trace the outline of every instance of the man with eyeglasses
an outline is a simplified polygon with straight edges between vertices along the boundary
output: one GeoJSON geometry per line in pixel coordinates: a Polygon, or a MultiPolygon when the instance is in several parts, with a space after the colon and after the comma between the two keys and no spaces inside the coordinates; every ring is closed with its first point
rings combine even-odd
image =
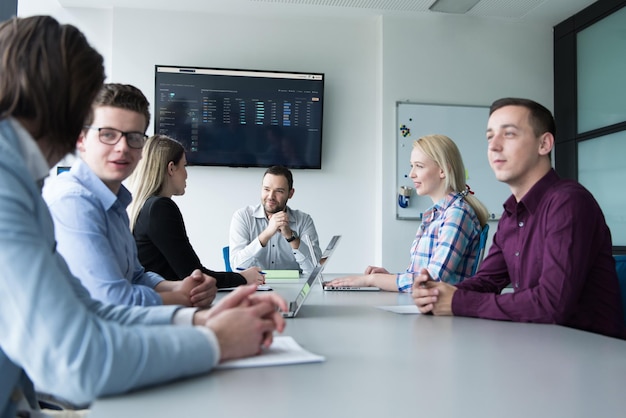
{"type": "Polygon", "coordinates": [[[145,271],[138,260],[136,245],[129,228],[129,221],[126,209],[132,198],[131,194],[122,183],[132,174],[142,156],[142,148],[147,137],[145,133],[150,119],[147,100],[140,90],[130,85],[116,84],[105,84],[94,102],[92,114],[85,125],[77,141],[77,147],[80,157],[68,172],[61,174],[46,184],[43,193],[54,219],[58,251],[66,260],[73,274],[79,278],[94,298],[107,303],[144,306],[170,304],[200,307],[209,307],[217,294],[215,279],[197,270],[181,281],[169,281],[154,273],[145,271]]]}

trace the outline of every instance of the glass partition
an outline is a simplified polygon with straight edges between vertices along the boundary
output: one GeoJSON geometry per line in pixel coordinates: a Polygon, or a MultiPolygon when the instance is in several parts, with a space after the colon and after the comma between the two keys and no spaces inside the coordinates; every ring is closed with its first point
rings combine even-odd
{"type": "Polygon", "coordinates": [[[626,154],[626,131],[599,137],[589,140],[578,142],[578,179],[594,196],[599,203],[604,213],[608,225],[611,231],[614,246],[626,246],[626,165],[624,161],[626,154]]]}
{"type": "Polygon", "coordinates": [[[577,58],[578,120],[578,134],[622,122],[626,120],[626,7],[618,11],[578,33],[577,38],[577,58]]]}

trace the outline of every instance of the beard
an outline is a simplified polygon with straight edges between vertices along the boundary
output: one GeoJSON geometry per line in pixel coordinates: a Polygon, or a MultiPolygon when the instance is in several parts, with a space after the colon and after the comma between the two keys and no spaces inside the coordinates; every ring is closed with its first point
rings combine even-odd
{"type": "Polygon", "coordinates": [[[266,213],[267,214],[272,214],[280,212],[285,210],[286,208],[286,202],[281,204],[280,202],[276,202],[275,206],[271,207],[267,202],[263,202],[263,206],[266,213]]]}

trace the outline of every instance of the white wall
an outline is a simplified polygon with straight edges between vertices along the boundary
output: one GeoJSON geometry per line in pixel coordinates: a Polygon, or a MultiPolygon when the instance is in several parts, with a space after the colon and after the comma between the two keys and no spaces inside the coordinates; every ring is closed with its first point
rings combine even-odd
{"type": "MultiPolygon", "coordinates": [[[[342,233],[343,240],[328,268],[329,272],[359,272],[368,264],[384,265],[390,270],[402,271],[408,263],[408,251],[417,227],[416,222],[395,220],[395,101],[402,100],[430,103],[487,105],[500,96],[513,95],[533,98],[552,108],[552,29],[546,26],[521,25],[463,16],[431,15],[407,18],[393,17],[298,17],[226,15],[123,9],[61,9],[55,0],[20,0],[18,13],[22,16],[46,13],[79,27],[106,58],[109,81],[136,84],[152,102],[154,93],[154,65],[162,64],[325,72],[327,76],[322,170],[295,170],[296,193],[290,204],[313,215],[323,245],[334,233],[342,233]]],[[[186,196],[177,199],[185,218],[192,243],[208,267],[219,269],[223,266],[220,249],[227,241],[230,216],[238,207],[259,201],[262,169],[190,167],[186,196]]]]}

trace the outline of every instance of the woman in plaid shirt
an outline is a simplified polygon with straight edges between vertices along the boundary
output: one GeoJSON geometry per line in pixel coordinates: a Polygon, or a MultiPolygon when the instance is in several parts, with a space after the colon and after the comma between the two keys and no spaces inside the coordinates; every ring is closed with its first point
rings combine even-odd
{"type": "Polygon", "coordinates": [[[480,233],[488,218],[488,212],[485,206],[475,197],[465,181],[465,170],[461,155],[455,143],[449,138],[443,135],[428,135],[420,138],[414,142],[410,163],[411,167],[410,175],[418,195],[431,197],[434,205],[424,213],[414,241],[411,247],[411,260],[406,272],[394,274],[381,267],[368,266],[363,275],[338,278],[328,284],[332,286],[376,287],[390,291],[410,292],[414,276],[422,268],[426,268],[434,279],[454,284],[471,275],[473,265],[478,253],[480,233]]]}

